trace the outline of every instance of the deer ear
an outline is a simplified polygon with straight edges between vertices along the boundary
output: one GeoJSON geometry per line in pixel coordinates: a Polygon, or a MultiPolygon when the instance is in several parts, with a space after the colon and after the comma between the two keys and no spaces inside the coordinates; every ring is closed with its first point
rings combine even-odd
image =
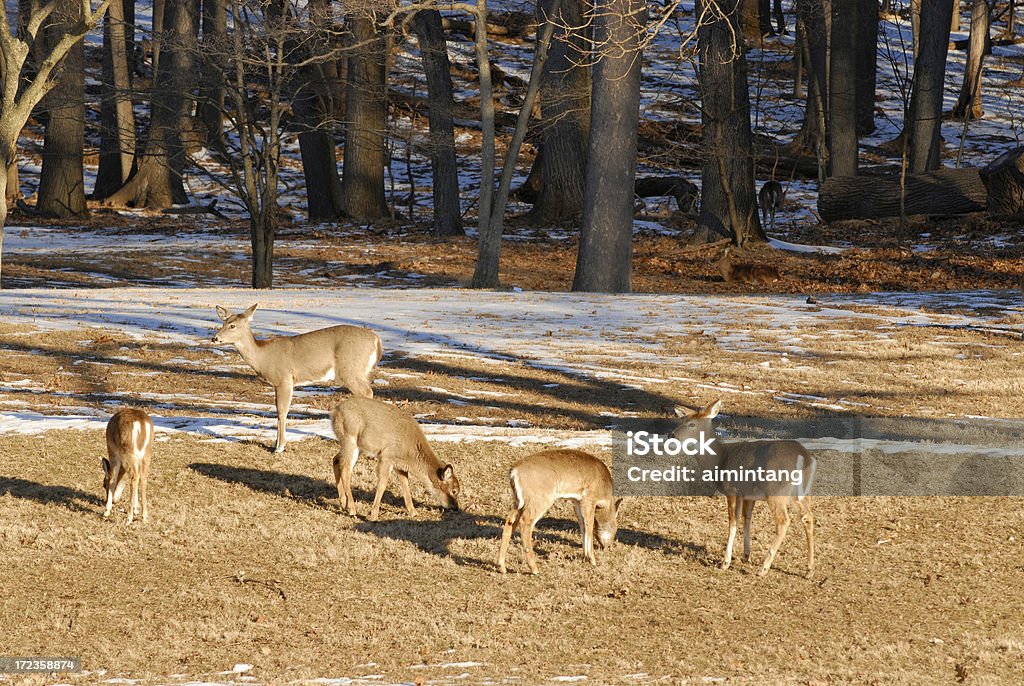
{"type": "Polygon", "coordinates": [[[260,304],[255,303],[247,309],[243,314],[247,319],[251,318],[258,308],[260,304]]]}
{"type": "Polygon", "coordinates": [[[701,413],[701,416],[705,418],[712,419],[716,417],[719,413],[721,409],[722,402],[721,398],[705,408],[701,413]]]}
{"type": "Polygon", "coordinates": [[[614,504],[614,510],[617,514],[620,510],[624,500],[621,496],[620,498],[615,499],[614,504]]]}
{"type": "Polygon", "coordinates": [[[110,461],[106,458],[101,458],[101,462],[103,470],[105,477],[110,477],[110,461]]]}
{"type": "Polygon", "coordinates": [[[694,416],[695,412],[688,408],[681,406],[675,406],[674,411],[675,415],[680,418],[690,418],[694,416]]]}
{"type": "Polygon", "coordinates": [[[218,305],[214,307],[216,307],[216,311],[219,317],[222,321],[226,321],[231,314],[223,307],[218,305]]]}
{"type": "Polygon", "coordinates": [[[438,470],[438,476],[441,481],[448,481],[452,479],[454,475],[454,471],[451,465],[446,465],[438,470]]]}

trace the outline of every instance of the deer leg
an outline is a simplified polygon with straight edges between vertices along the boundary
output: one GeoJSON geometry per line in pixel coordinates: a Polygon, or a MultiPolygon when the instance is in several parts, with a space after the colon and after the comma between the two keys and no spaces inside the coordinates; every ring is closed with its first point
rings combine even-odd
{"type": "Polygon", "coordinates": [[[392,465],[390,461],[382,455],[378,460],[377,475],[378,478],[376,492],[370,515],[370,521],[377,521],[379,516],[380,504],[392,470],[392,465]]]}
{"type": "Polygon", "coordinates": [[[770,549],[761,568],[758,573],[758,576],[763,576],[767,574],[773,562],[779,548],[785,537],[790,521],[790,517],[788,509],[788,497],[784,497],[779,499],[768,497],[768,505],[774,516],[776,524],[776,534],[770,549]]]}
{"type": "Polygon", "coordinates": [[[148,520],[148,501],[147,490],[148,468],[148,461],[144,461],[140,468],[141,473],[139,486],[141,494],[142,518],[144,522],[148,520]]]}
{"type": "Polygon", "coordinates": [[[277,412],[277,441],[275,449],[275,453],[283,453],[287,441],[286,436],[286,421],[292,399],[293,389],[291,381],[287,380],[284,385],[275,387],[275,397],[277,412]]]}
{"type": "Polygon", "coordinates": [[[807,543],[807,554],[808,558],[807,567],[806,578],[812,578],[814,569],[814,546],[813,541],[814,519],[809,500],[798,497],[797,502],[802,514],[801,518],[805,531],[807,543]]]}
{"type": "Polygon", "coordinates": [[[741,501],[735,496],[727,496],[727,501],[729,524],[727,544],[723,560],[720,566],[722,570],[728,569],[731,563],[733,548],[737,531],[737,519],[739,514],[738,510],[741,506],[741,501]]]}
{"type": "Polygon", "coordinates": [[[584,501],[582,500],[577,502],[575,506],[577,517],[580,521],[582,533],[584,553],[586,558],[591,564],[596,566],[596,561],[594,555],[593,537],[595,517],[595,504],[591,501],[584,501]]]}
{"type": "Polygon", "coordinates": [[[410,516],[416,516],[416,510],[413,503],[409,483],[409,477],[407,472],[397,471],[397,473],[407,511],[410,516]]]}
{"type": "Polygon", "coordinates": [[[544,512],[538,513],[531,511],[523,513],[520,519],[520,533],[528,565],[532,574],[538,574],[536,555],[533,549],[533,542],[532,535],[534,526],[544,512]]]}
{"type": "Polygon", "coordinates": [[[503,574],[507,572],[505,563],[507,551],[514,528],[519,524],[522,515],[522,511],[517,507],[512,509],[503,524],[502,533],[497,562],[499,572],[503,574]]]}
{"type": "Polygon", "coordinates": [[[342,508],[347,508],[348,516],[355,516],[356,512],[355,503],[351,487],[352,470],[358,458],[358,446],[355,436],[343,435],[339,440],[341,447],[334,459],[333,465],[338,495],[342,508]]]}
{"type": "Polygon", "coordinates": [[[751,541],[750,537],[752,513],[755,501],[751,500],[743,501],[742,511],[743,519],[744,537],[743,562],[747,563],[750,561],[751,549],[751,541]]]}
{"type": "Polygon", "coordinates": [[[135,516],[139,510],[139,486],[140,476],[137,469],[131,476],[130,491],[131,489],[131,501],[128,513],[127,524],[132,524],[135,516]]]}
{"type": "Polygon", "coordinates": [[[106,490],[106,503],[103,515],[104,519],[110,518],[114,499],[114,493],[116,489],[116,483],[114,482],[115,476],[112,474],[106,490]]]}

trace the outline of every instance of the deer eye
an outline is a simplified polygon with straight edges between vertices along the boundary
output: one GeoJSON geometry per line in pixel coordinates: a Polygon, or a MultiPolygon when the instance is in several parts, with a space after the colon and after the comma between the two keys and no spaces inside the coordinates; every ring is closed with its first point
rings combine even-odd
{"type": "Polygon", "coordinates": [[[229,328],[232,329],[236,328],[235,324],[231,324],[230,323],[229,328]]]}
{"type": "Polygon", "coordinates": [[[696,423],[692,421],[687,425],[691,428],[694,428],[696,425],[696,423]]]}

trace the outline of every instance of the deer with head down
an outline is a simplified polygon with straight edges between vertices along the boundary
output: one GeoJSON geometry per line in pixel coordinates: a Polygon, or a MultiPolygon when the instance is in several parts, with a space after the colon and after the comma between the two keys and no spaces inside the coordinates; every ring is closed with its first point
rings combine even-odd
{"type": "Polygon", "coordinates": [[[817,460],[796,440],[721,441],[715,435],[712,421],[718,414],[722,404],[720,400],[697,410],[677,406],[676,413],[682,420],[671,434],[681,441],[715,436],[710,442],[711,452],[698,457],[700,470],[717,469],[722,478],[715,482],[715,487],[726,496],[728,508],[728,537],[721,569],[728,569],[731,563],[738,521],[742,514],[744,530],[743,561],[750,560],[750,528],[753,506],[758,501],[766,501],[775,521],[775,537],[757,575],[767,574],[784,539],[790,522],[789,508],[795,504],[800,511],[807,542],[807,578],[812,578],[814,567],[814,553],[813,538],[814,520],[810,504],[810,497],[817,460]],[[769,473],[779,477],[788,476],[789,480],[760,477],[769,473]]]}
{"type": "Polygon", "coordinates": [[[333,462],[334,473],[339,500],[350,516],[354,516],[356,512],[351,486],[352,470],[360,455],[374,456],[378,459],[376,492],[369,518],[372,522],[378,520],[381,501],[392,471],[397,472],[407,512],[414,517],[416,513],[409,486],[409,477],[413,476],[425,484],[444,508],[457,511],[461,486],[452,466],[441,462],[429,445],[421,429],[412,417],[394,405],[372,398],[349,398],[338,404],[332,412],[332,427],[341,447],[333,462]]]}
{"type": "Polygon", "coordinates": [[[539,452],[526,457],[511,468],[509,478],[515,504],[504,521],[497,563],[499,571],[504,574],[506,570],[506,555],[513,531],[518,526],[528,565],[533,575],[538,573],[536,558],[533,548],[532,533],[536,523],[558,499],[567,499],[573,502],[582,537],[585,557],[592,565],[596,564],[593,547],[595,531],[600,548],[611,547],[617,531],[617,516],[622,500],[614,497],[612,477],[606,465],[596,457],[578,450],[557,449],[539,452]]]}
{"type": "Polygon", "coordinates": [[[284,452],[286,441],[286,422],[295,386],[334,382],[347,388],[354,396],[370,398],[373,394],[370,375],[382,356],[382,343],[376,333],[362,326],[340,325],[291,336],[279,336],[261,340],[255,339],[251,330],[251,320],[258,306],[254,304],[242,313],[232,314],[220,306],[215,307],[223,324],[213,338],[213,343],[231,343],[260,378],[274,388],[277,413],[277,437],[275,452],[284,452]]]}
{"type": "Polygon", "coordinates": [[[129,408],[118,411],[109,421],[106,428],[107,458],[101,459],[104,474],[103,485],[107,497],[103,517],[107,520],[111,515],[113,503],[119,500],[126,484],[130,484],[131,494],[131,503],[128,510],[127,524],[131,525],[139,512],[140,496],[142,521],[148,520],[147,477],[152,454],[154,431],[153,422],[147,413],[139,409],[129,408]]]}

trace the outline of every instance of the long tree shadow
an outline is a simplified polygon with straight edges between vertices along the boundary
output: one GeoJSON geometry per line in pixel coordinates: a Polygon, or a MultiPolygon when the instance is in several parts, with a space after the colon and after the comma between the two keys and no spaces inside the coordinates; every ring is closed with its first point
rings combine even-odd
{"type": "MultiPolygon", "coordinates": [[[[462,555],[453,551],[451,545],[454,540],[486,539],[493,543],[493,552],[496,557],[502,529],[503,518],[490,515],[479,515],[463,512],[444,512],[442,522],[401,519],[374,522],[364,521],[354,525],[356,530],[389,539],[410,542],[424,552],[453,560],[456,564],[477,567],[491,571],[496,570],[495,560],[490,557],[483,559],[462,555]]],[[[643,548],[667,555],[707,556],[705,547],[652,533],[620,528],[616,536],[617,544],[643,548]]],[[[540,554],[547,545],[564,545],[583,548],[578,523],[574,520],[543,518],[533,532],[535,548],[540,554]]],[[[518,545],[518,533],[512,545],[518,545]]]]}
{"type": "Polygon", "coordinates": [[[49,485],[13,477],[0,476],[0,496],[8,494],[20,499],[31,500],[44,505],[52,504],[64,507],[77,512],[95,512],[97,507],[102,506],[104,501],[98,495],[70,487],[58,485],[49,485]]]}
{"type": "MultiPolygon", "coordinates": [[[[336,499],[337,492],[327,481],[296,474],[211,463],[191,463],[187,467],[198,474],[230,484],[240,484],[253,491],[301,501],[313,502],[323,499],[327,500],[336,499]]],[[[352,494],[367,497],[367,492],[354,489],[352,494]]]]}

